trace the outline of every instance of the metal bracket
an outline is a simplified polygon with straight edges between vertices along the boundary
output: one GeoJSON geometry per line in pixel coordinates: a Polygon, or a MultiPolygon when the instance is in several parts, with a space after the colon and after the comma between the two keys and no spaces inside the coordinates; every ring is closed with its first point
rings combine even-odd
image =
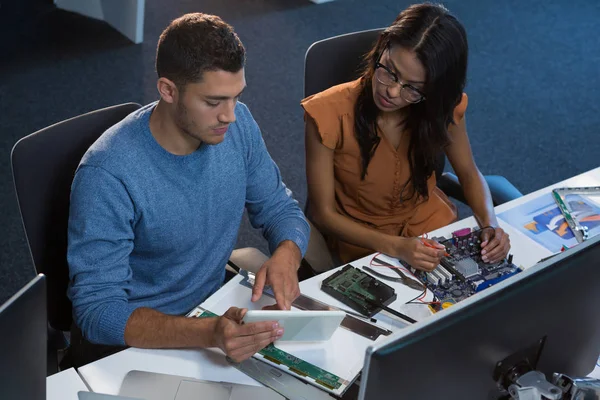
{"type": "Polygon", "coordinates": [[[563,392],[561,389],[547,381],[545,375],[538,371],[530,371],[517,379],[515,383],[509,386],[508,391],[512,398],[516,400],[540,400],[544,399],[551,400],[558,400],[562,399],[563,392]]]}
{"type": "Polygon", "coordinates": [[[552,195],[555,201],[578,242],[581,243],[589,238],[588,228],[580,224],[577,218],[582,218],[586,216],[585,214],[581,214],[571,209],[565,199],[567,195],[579,194],[580,195],[589,195],[600,196],[600,187],[580,187],[570,188],[564,187],[566,188],[557,188],[552,191],[552,195]]]}
{"type": "Polygon", "coordinates": [[[509,387],[509,393],[512,399],[518,400],[600,400],[600,379],[588,378],[572,378],[566,375],[558,373],[553,373],[552,383],[547,381],[543,373],[536,371],[530,371],[517,379],[516,382],[509,387]]]}
{"type": "Polygon", "coordinates": [[[600,379],[583,377],[585,378],[571,378],[565,374],[553,373],[553,383],[569,395],[565,399],[576,400],[596,400],[600,399],[600,379]]]}
{"type": "Polygon", "coordinates": [[[290,400],[305,400],[309,399],[322,400],[334,400],[327,393],[300,380],[287,373],[258,360],[251,358],[245,360],[239,363],[233,361],[227,356],[228,363],[235,368],[290,400]]]}

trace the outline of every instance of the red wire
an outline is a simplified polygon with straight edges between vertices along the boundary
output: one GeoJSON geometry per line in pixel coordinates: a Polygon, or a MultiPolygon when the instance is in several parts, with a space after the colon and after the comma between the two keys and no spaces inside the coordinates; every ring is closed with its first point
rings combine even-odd
{"type": "Polygon", "coordinates": [[[416,278],[414,275],[411,271],[404,267],[393,266],[382,264],[381,264],[374,262],[374,259],[378,256],[383,254],[379,252],[374,255],[369,263],[370,268],[371,267],[383,267],[391,269],[398,269],[404,271],[408,273],[412,276],[416,278]]]}
{"type": "MultiPolygon", "coordinates": [[[[381,264],[374,262],[374,259],[378,257],[380,255],[382,255],[382,253],[378,252],[372,258],[369,264],[370,267],[383,267],[393,269],[399,269],[406,272],[416,279],[420,282],[420,281],[411,271],[406,268],[402,267],[392,266],[381,264]]],[[[426,302],[422,300],[427,296],[428,289],[426,288],[421,296],[416,299],[412,300],[414,301],[418,301],[424,304],[440,304],[440,302],[426,302]]]]}

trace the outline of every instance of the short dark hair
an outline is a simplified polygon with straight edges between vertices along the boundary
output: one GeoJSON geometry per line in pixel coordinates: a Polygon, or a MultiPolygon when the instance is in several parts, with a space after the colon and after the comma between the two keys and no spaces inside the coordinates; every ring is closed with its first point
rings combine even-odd
{"type": "Polygon", "coordinates": [[[156,60],[156,70],[159,78],[164,77],[173,81],[181,89],[188,83],[201,81],[205,71],[223,70],[234,73],[240,71],[245,65],[245,48],[232,27],[217,16],[200,13],[190,13],[173,20],[160,36],[157,47],[156,60]]]}

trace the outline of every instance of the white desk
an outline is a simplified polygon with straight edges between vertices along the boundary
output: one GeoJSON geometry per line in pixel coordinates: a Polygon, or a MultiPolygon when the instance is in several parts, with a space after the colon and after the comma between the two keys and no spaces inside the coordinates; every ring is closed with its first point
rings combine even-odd
{"type": "MultiPolygon", "coordinates": [[[[134,369],[185,376],[198,379],[217,380],[256,385],[257,383],[242,373],[226,365],[221,352],[217,350],[153,350],[129,349],[83,367],[79,371],[92,390],[116,395],[127,372],[134,369]]],[[[341,377],[351,376],[362,364],[364,351],[371,341],[350,333],[342,328],[335,332],[333,343],[342,342],[343,346],[331,346],[314,348],[309,351],[299,349],[287,344],[281,344],[277,346],[341,377]],[[351,353],[348,349],[356,350],[351,353]]],[[[204,307],[216,313],[222,313],[230,306],[247,307],[253,310],[274,302],[272,299],[265,297],[255,304],[250,303],[250,290],[238,284],[241,277],[236,277],[203,303],[204,307]]],[[[526,268],[537,263],[541,258],[551,255],[549,251],[519,232],[499,221],[511,237],[512,251],[515,256],[513,262],[526,268]]],[[[496,208],[497,213],[524,203],[542,194],[550,192],[553,187],[568,186],[600,186],[600,167],[588,172],[540,190],[496,208]]],[[[335,305],[344,306],[319,290],[320,281],[334,271],[328,272],[300,283],[302,293],[335,305]]],[[[408,311],[403,303],[417,295],[415,291],[399,284],[392,283],[398,294],[398,300],[390,306],[412,315],[418,319],[427,317],[427,312],[408,311]]],[[[430,236],[445,236],[457,229],[476,226],[475,220],[471,217],[433,232],[430,236]]],[[[381,313],[377,316],[379,324],[393,330],[401,329],[402,323],[381,313]]],[[[358,266],[368,263],[369,257],[352,263],[358,266]]]]}
{"type": "Polygon", "coordinates": [[[590,377],[598,379],[600,379],[600,357],[597,363],[596,367],[589,376],[590,377]]]}
{"type": "Polygon", "coordinates": [[[130,348],[77,369],[93,391],[108,394],[118,395],[123,380],[128,372],[132,370],[137,370],[176,375],[205,380],[231,382],[258,386],[258,383],[243,373],[228,365],[222,353],[218,350],[151,350],[130,348]]]}
{"type": "Polygon", "coordinates": [[[77,393],[81,391],[89,391],[85,384],[73,367],[50,376],[46,380],[46,400],[78,400],[78,396],[77,393]]]}

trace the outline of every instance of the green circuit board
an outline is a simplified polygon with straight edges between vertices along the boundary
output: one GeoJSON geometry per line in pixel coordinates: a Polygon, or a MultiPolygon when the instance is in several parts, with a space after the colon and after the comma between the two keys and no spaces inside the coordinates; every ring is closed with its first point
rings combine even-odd
{"type": "Polygon", "coordinates": [[[348,264],[343,268],[330,276],[324,279],[321,284],[321,290],[364,315],[370,317],[382,310],[377,304],[387,306],[393,302],[397,296],[393,288],[378,280],[360,269],[348,264]]]}
{"type": "MultiPolygon", "coordinates": [[[[331,390],[339,389],[343,385],[349,384],[349,382],[310,363],[296,357],[271,344],[256,354],[270,363],[285,366],[289,371],[298,376],[305,378],[309,378],[317,384],[331,390]]],[[[207,317],[216,317],[217,315],[209,311],[205,310],[191,314],[192,317],[204,318],[207,317]]]]}

